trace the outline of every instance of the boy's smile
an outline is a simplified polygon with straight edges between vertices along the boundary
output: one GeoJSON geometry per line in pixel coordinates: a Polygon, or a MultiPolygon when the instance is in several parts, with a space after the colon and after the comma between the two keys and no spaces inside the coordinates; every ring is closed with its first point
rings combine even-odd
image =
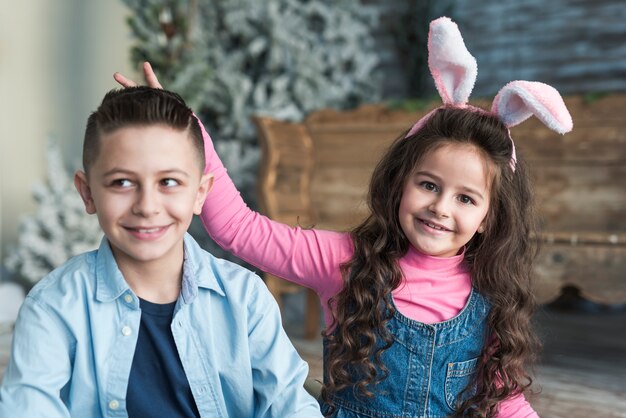
{"type": "Polygon", "coordinates": [[[422,253],[433,256],[446,257],[456,255],[463,246],[478,232],[482,232],[484,228],[484,221],[488,211],[490,198],[490,182],[488,166],[483,157],[472,146],[447,144],[429,153],[417,168],[416,172],[406,181],[399,209],[399,219],[401,227],[411,244],[422,253]]]}
{"type": "Polygon", "coordinates": [[[108,239],[121,272],[129,268],[135,271],[162,267],[167,270],[173,266],[181,267],[183,260],[183,237],[191,222],[193,214],[199,214],[211,183],[211,177],[203,176],[188,132],[175,130],[164,125],[124,127],[102,136],[97,157],[87,174],[77,171],[75,183],[85,203],[87,213],[97,214],[100,225],[108,239]]]}

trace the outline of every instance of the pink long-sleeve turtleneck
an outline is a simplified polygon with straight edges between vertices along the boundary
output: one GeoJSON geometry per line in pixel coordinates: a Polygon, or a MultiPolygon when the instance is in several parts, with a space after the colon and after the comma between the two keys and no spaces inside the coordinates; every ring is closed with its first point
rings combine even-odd
{"type": "MultiPolygon", "coordinates": [[[[291,227],[274,221],[249,209],[236,189],[215,151],[208,133],[203,129],[207,165],[206,171],[214,175],[214,185],[208,196],[201,215],[204,226],[211,237],[223,248],[262,270],[312,289],[319,295],[327,326],[332,326],[332,314],[328,306],[328,299],[336,294],[342,289],[342,280],[339,266],[350,258],[353,252],[353,246],[348,233],[291,227]]],[[[403,276],[403,283],[392,292],[395,305],[401,314],[419,322],[430,324],[451,319],[463,309],[471,291],[471,278],[463,263],[463,254],[447,258],[442,258],[425,255],[411,247],[399,263],[403,276]]],[[[533,418],[539,417],[521,394],[501,402],[498,417],[533,418]]]]}

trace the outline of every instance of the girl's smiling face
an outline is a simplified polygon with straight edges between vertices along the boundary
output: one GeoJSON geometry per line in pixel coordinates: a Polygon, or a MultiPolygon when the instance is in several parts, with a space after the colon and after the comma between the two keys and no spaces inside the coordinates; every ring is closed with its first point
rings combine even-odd
{"type": "Polygon", "coordinates": [[[471,145],[448,143],[435,149],[425,156],[412,175],[408,177],[405,183],[399,209],[399,221],[403,231],[414,248],[425,254],[440,257],[449,257],[458,254],[460,249],[471,240],[475,233],[483,233],[490,202],[491,177],[489,164],[477,148],[471,145]]]}

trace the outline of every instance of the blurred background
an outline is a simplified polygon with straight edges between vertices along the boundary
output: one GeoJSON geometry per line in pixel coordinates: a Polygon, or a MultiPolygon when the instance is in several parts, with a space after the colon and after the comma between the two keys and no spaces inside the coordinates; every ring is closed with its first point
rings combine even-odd
{"type": "MultiPolygon", "coordinates": [[[[0,11],[0,85],[2,91],[0,105],[0,176],[1,256],[4,261],[10,248],[16,245],[21,217],[35,211],[36,203],[33,199],[33,184],[46,181],[46,153],[48,139],[53,138],[61,150],[68,171],[78,167],[86,118],[102,99],[104,93],[115,86],[112,77],[113,71],[121,71],[135,76],[134,66],[128,57],[132,41],[126,20],[130,12],[122,2],[72,1],[54,1],[11,2],[2,0],[0,11]]],[[[6,280],[7,271],[3,270],[2,280],[6,280]]]]}
{"type": "MultiPolygon", "coordinates": [[[[41,253],[41,270],[31,264],[30,281],[70,253],[91,245],[94,238],[68,229],[94,231],[76,217],[45,229],[41,223],[61,216],[63,204],[81,212],[70,203],[54,200],[65,190],[59,164],[71,175],[79,166],[85,120],[108,90],[117,86],[112,77],[115,70],[140,81],[140,62],[150,60],[164,85],[180,93],[203,119],[219,148],[222,157],[249,204],[254,206],[256,198],[255,184],[259,156],[257,135],[249,118],[252,114],[268,115],[285,120],[301,120],[310,112],[324,108],[350,109],[364,103],[403,101],[408,106],[429,101],[436,93],[427,66],[426,44],[428,21],[445,14],[458,22],[468,47],[479,63],[478,79],[472,97],[492,97],[506,82],[516,79],[539,80],[553,85],[564,95],[579,94],[588,99],[626,90],[626,6],[622,0],[579,1],[561,0],[545,4],[540,1],[474,1],[452,0],[422,1],[343,0],[335,2],[304,0],[233,1],[217,0],[157,1],[81,1],[77,0],[37,1],[15,4],[2,0],[0,27],[0,81],[2,88],[0,107],[0,197],[0,260],[6,260],[18,244],[21,235],[46,237],[57,231],[61,236],[36,243],[41,253]],[[55,250],[63,242],[67,249],[55,250]],[[31,214],[37,219],[24,221],[31,214]]],[[[10,273],[22,269],[16,265],[11,269],[3,266],[1,280],[23,280],[10,273]]]]}
{"type": "MultiPolygon", "coordinates": [[[[260,114],[283,120],[300,121],[313,112],[327,108],[347,110],[369,103],[383,103],[410,109],[421,108],[436,96],[427,66],[426,43],[429,21],[444,14],[458,22],[466,44],[479,63],[478,79],[472,97],[492,98],[503,85],[514,79],[539,80],[554,86],[564,95],[575,96],[588,103],[626,93],[626,3],[622,0],[527,0],[442,0],[432,1],[384,0],[189,0],[185,1],[129,0],[71,0],[11,2],[0,0],[0,254],[1,266],[0,291],[0,320],[10,321],[20,303],[18,295],[71,255],[96,247],[101,237],[95,219],[85,215],[71,182],[72,173],[79,168],[84,124],[107,91],[117,86],[112,77],[115,70],[141,81],[140,63],[149,60],[164,86],[180,93],[206,124],[227,167],[249,205],[257,207],[256,183],[260,154],[257,134],[249,117],[260,114]]],[[[608,324],[601,337],[626,328],[622,303],[611,300],[609,304],[589,303],[575,288],[550,306],[575,312],[554,326],[591,329],[596,323],[608,324]],[[611,312],[610,316],[589,317],[589,312],[611,312]]],[[[614,372],[625,377],[605,377],[616,390],[599,390],[611,406],[593,416],[622,416],[626,406],[614,400],[626,396],[626,368],[623,360],[614,372]]],[[[571,334],[571,339],[546,337],[549,358],[567,345],[593,346],[594,337],[571,334]]],[[[614,220],[626,215],[623,187],[612,185],[610,215],[614,220]]],[[[602,152],[615,156],[606,166],[623,168],[626,143],[623,134],[612,139],[613,150],[602,152]]],[[[303,303],[294,303],[284,316],[297,339],[303,303]]],[[[218,250],[195,221],[191,231],[204,247],[225,258],[233,258],[218,250]]],[[[617,355],[626,345],[623,341],[610,340],[594,355],[617,355]]],[[[626,281],[623,252],[610,260],[613,275],[626,281]]],[[[623,239],[625,221],[616,221],[602,230],[623,239]]],[[[572,416],[562,410],[545,416],[572,416]]],[[[544,335],[553,335],[548,326],[544,335]]],[[[611,173],[625,174],[621,168],[611,173]]]]}

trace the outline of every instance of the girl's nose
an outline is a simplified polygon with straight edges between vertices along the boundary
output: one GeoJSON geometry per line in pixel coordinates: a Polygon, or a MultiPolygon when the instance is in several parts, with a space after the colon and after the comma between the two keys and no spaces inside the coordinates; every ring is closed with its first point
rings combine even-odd
{"type": "Polygon", "coordinates": [[[450,209],[448,200],[443,195],[439,195],[436,199],[433,200],[428,208],[430,212],[434,214],[438,218],[448,218],[450,215],[450,209]]]}

